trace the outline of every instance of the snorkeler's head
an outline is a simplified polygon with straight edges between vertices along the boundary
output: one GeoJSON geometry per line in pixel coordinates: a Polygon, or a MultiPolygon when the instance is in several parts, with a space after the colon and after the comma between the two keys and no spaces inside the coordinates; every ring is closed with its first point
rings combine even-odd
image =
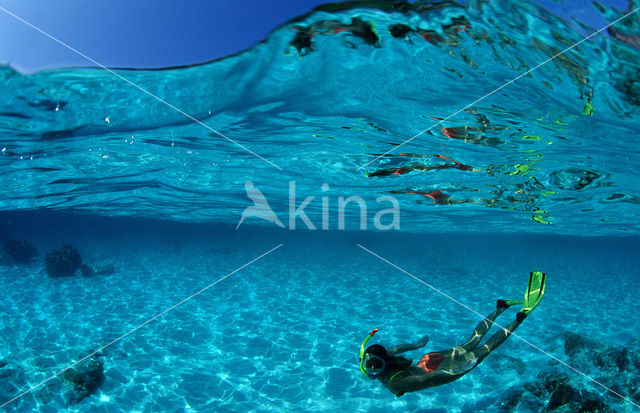
{"type": "Polygon", "coordinates": [[[377,356],[382,358],[386,358],[387,356],[387,352],[384,346],[383,346],[379,344],[374,344],[366,348],[365,353],[369,353],[377,356]]]}
{"type": "Polygon", "coordinates": [[[386,366],[387,351],[383,346],[378,344],[375,344],[370,346],[365,350],[364,354],[364,358],[362,362],[362,366],[366,375],[369,377],[374,378],[381,374],[385,370],[386,366]]]}

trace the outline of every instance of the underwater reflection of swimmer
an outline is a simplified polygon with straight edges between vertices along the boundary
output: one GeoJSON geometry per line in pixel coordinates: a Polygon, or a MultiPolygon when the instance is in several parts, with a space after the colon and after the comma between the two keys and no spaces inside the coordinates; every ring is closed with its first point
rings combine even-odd
{"type": "MultiPolygon", "coordinates": [[[[627,24],[607,27],[608,34],[614,38],[640,49],[640,36],[637,29],[640,20],[635,15],[635,22],[633,22],[633,17],[624,22],[627,24]]],[[[640,6],[640,2],[637,0],[628,0],[627,6],[621,13],[613,8],[609,9],[600,4],[596,3],[594,4],[600,13],[604,14],[609,21],[613,21],[624,15],[633,14],[636,8],[640,6]]]]}
{"type": "MultiPolygon", "coordinates": [[[[414,163],[410,166],[406,167],[381,169],[371,172],[367,172],[367,177],[385,176],[394,175],[402,175],[414,171],[426,172],[425,171],[449,169],[457,169],[463,171],[468,171],[477,172],[479,170],[449,158],[442,155],[434,155],[437,157],[453,162],[452,164],[428,165],[420,163],[414,163]]],[[[406,154],[400,154],[401,156],[406,154]]]]}
{"type": "Polygon", "coordinates": [[[349,25],[336,20],[325,20],[316,22],[309,26],[293,26],[292,28],[297,30],[297,34],[289,44],[296,49],[300,55],[305,55],[314,50],[311,39],[317,35],[332,35],[347,32],[363,40],[366,44],[373,45],[378,45],[379,39],[373,28],[372,24],[357,17],[354,17],[349,25]]]}
{"type": "Polygon", "coordinates": [[[428,353],[422,356],[416,365],[411,365],[413,361],[397,354],[421,348],[428,344],[428,337],[424,337],[414,344],[397,345],[387,349],[378,343],[365,348],[366,344],[379,329],[374,329],[364,340],[360,349],[360,371],[369,378],[379,380],[382,384],[398,397],[406,393],[446,384],[458,379],[471,371],[493,351],[502,344],[539,304],[544,294],[546,283],[546,274],[537,271],[530,273],[524,300],[498,300],[496,309],[483,320],[475,329],[471,338],[465,343],[450,349],[428,353]],[[511,306],[521,304],[523,308],[516,314],[516,319],[496,333],[483,344],[479,344],[493,324],[496,318],[511,306]]]}
{"type": "Polygon", "coordinates": [[[470,27],[469,21],[463,16],[451,18],[451,23],[441,25],[443,36],[434,30],[429,30],[418,28],[414,29],[407,25],[400,23],[388,26],[389,33],[395,38],[406,38],[411,34],[416,35],[428,42],[434,45],[442,43],[448,46],[455,46],[459,44],[460,34],[462,32],[467,32],[470,27]]]}
{"type": "Polygon", "coordinates": [[[445,193],[444,190],[438,190],[426,192],[424,191],[416,191],[405,188],[406,189],[394,190],[388,191],[391,193],[398,194],[420,195],[432,200],[434,204],[439,205],[452,205],[468,203],[478,203],[477,201],[470,199],[456,199],[452,198],[449,194],[445,193]]]}

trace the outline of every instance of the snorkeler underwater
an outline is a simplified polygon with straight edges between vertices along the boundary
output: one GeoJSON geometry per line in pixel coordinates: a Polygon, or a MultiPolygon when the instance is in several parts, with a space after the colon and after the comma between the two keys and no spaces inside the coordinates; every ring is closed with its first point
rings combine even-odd
{"type": "Polygon", "coordinates": [[[640,320],[633,312],[640,291],[640,0],[412,0],[193,2],[167,3],[115,0],[43,4],[34,0],[3,0],[0,9],[0,412],[346,412],[640,412],[640,320]]]}
{"type": "Polygon", "coordinates": [[[421,390],[425,388],[446,384],[458,379],[472,370],[486,357],[509,337],[515,330],[538,305],[542,299],[546,286],[546,274],[537,271],[530,273],[524,300],[497,300],[496,309],[476,327],[470,339],[462,345],[446,350],[425,354],[413,368],[410,361],[403,357],[395,357],[396,354],[424,347],[428,342],[428,337],[422,339],[417,344],[399,345],[387,350],[382,346],[377,344],[364,348],[368,341],[379,330],[375,329],[364,339],[360,352],[360,368],[365,376],[378,379],[397,396],[401,396],[407,392],[421,390]],[[495,321],[497,317],[510,307],[516,305],[522,305],[513,322],[499,331],[480,346],[481,341],[495,321]]]}

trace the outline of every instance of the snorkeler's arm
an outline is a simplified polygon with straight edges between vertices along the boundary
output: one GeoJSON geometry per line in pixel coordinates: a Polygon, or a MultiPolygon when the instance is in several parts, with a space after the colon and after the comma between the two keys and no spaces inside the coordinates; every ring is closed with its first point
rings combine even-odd
{"type": "Polygon", "coordinates": [[[427,345],[429,338],[428,336],[424,336],[419,340],[415,343],[397,345],[392,347],[387,350],[387,354],[392,356],[404,352],[414,350],[421,348],[427,345]]]}
{"type": "Polygon", "coordinates": [[[399,396],[407,392],[410,392],[441,385],[449,383],[455,380],[461,376],[450,371],[444,370],[438,370],[425,374],[416,374],[406,377],[393,380],[390,384],[390,390],[395,394],[399,396]]]}

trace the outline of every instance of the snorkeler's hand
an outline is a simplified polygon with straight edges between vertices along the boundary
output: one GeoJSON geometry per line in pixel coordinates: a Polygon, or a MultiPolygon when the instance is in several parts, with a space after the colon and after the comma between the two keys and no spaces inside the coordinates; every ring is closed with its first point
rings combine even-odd
{"type": "Polygon", "coordinates": [[[397,354],[421,348],[427,345],[429,338],[428,336],[424,336],[418,341],[414,343],[397,345],[387,349],[387,354],[391,356],[397,354]]]}

